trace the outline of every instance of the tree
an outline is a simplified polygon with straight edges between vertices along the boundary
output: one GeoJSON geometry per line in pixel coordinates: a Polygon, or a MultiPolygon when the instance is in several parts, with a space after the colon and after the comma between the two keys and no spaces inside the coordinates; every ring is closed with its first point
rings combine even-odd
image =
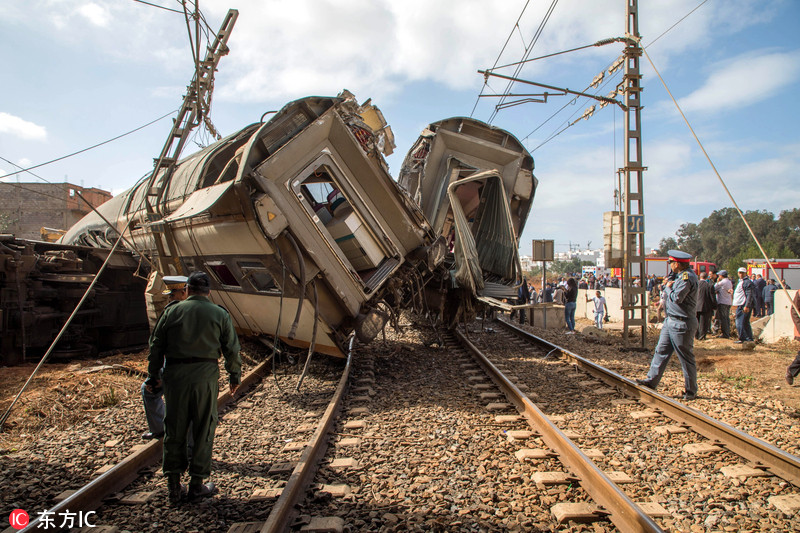
{"type": "MultiPolygon", "coordinates": [[[[676,232],[676,238],[670,237],[661,240],[658,251],[659,255],[665,255],[668,249],[680,249],[701,260],[711,261],[722,267],[734,270],[743,264],[744,259],[761,257],[761,253],[738,213],[734,208],[724,208],[713,212],[699,223],[682,223],[676,232]]],[[[769,211],[749,211],[743,214],[745,218],[767,253],[768,257],[800,257],[800,209],[782,211],[778,220],[769,211]]]]}
{"type": "Polygon", "coordinates": [[[661,239],[659,246],[656,250],[656,254],[659,256],[668,256],[668,250],[677,249],[679,245],[675,238],[671,237],[661,239]]]}

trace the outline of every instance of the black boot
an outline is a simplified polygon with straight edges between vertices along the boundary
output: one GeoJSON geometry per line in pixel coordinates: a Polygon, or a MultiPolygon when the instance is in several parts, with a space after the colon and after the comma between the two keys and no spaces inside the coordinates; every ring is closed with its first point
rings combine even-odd
{"type": "Polygon", "coordinates": [[[188,501],[194,501],[211,496],[217,493],[217,490],[213,482],[205,483],[202,482],[202,478],[196,477],[192,477],[189,487],[188,494],[188,501]]]}
{"type": "Polygon", "coordinates": [[[180,482],[180,474],[168,474],[168,480],[167,478],[169,497],[169,502],[174,505],[180,503],[184,495],[184,491],[183,487],[180,482]]]}

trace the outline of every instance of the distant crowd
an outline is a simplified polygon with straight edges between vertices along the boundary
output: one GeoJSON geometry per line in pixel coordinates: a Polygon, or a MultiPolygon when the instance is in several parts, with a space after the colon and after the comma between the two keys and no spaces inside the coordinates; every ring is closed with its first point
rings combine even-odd
{"type": "MultiPolygon", "coordinates": [[[[703,341],[709,333],[722,338],[732,338],[730,328],[731,307],[736,311],[736,336],[740,342],[752,340],[749,324],[751,316],[757,318],[771,315],[774,311],[774,293],[781,286],[773,280],[758,274],[751,280],[744,269],[739,271],[744,274],[735,288],[726,271],[700,273],[696,310],[698,326],[696,338],[703,341]],[[749,310],[745,312],[739,308],[749,310]]],[[[527,281],[520,287],[516,304],[554,303],[565,306],[565,323],[568,334],[574,332],[575,324],[573,304],[577,302],[577,289],[594,290],[596,295],[587,296],[587,301],[594,304],[595,324],[599,329],[608,318],[607,305],[602,293],[607,287],[616,288],[621,287],[621,279],[612,274],[597,275],[589,273],[582,277],[575,275],[550,280],[540,289],[532,282],[527,281]],[[571,290],[573,283],[575,291],[571,290]]],[[[657,316],[657,321],[662,322],[664,313],[663,296],[666,279],[652,275],[646,278],[645,286],[657,316]]],[[[521,323],[525,320],[525,311],[511,313],[512,317],[518,316],[521,323]]],[[[631,283],[637,287],[641,286],[641,280],[637,275],[631,283]]],[[[782,279],[787,289],[791,289],[782,279]]]]}

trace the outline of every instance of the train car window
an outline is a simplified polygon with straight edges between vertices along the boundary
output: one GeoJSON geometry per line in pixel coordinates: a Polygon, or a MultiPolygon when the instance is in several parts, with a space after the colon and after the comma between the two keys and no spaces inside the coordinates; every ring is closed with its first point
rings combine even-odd
{"type": "Polygon", "coordinates": [[[260,292],[268,292],[279,293],[280,291],[275,281],[266,268],[262,263],[258,262],[241,261],[237,263],[243,275],[243,279],[247,279],[254,289],[260,292]]]}
{"type": "Polygon", "coordinates": [[[222,261],[207,261],[204,263],[222,285],[232,287],[240,287],[240,285],[236,278],[225,263],[222,261]]]}

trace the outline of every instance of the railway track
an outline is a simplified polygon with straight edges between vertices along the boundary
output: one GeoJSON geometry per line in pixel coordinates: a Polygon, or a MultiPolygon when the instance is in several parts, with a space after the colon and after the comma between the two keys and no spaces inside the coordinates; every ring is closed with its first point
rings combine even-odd
{"type": "MultiPolygon", "coordinates": [[[[797,457],[672,399],[636,384],[571,352],[500,320],[500,327],[516,336],[522,342],[497,342],[498,334],[478,336],[475,341],[484,347],[485,354],[459,332],[460,340],[469,346],[475,356],[549,446],[581,480],[615,525],[626,531],[646,531],[650,527],[628,517],[636,516],[635,509],[622,499],[612,502],[617,508],[602,500],[615,492],[606,479],[584,471],[588,455],[635,498],[644,502],[643,514],[652,514],[666,528],[683,530],[693,526],[690,517],[705,514],[709,517],[703,525],[712,527],[725,520],[725,512],[743,512],[752,515],[738,522],[740,528],[764,528],[791,529],[797,525],[782,519],[776,508],[796,499],[800,461],[797,457]],[[521,393],[520,387],[535,391],[529,399],[521,393]],[[497,368],[513,368],[513,377],[509,377],[497,368]],[[668,468],[661,463],[668,457],[668,468]]],[[[574,510],[589,519],[591,508],[574,510]]],[[[555,475],[549,482],[565,482],[555,475]]]]}
{"type": "MultiPolygon", "coordinates": [[[[95,526],[69,530],[94,532],[176,530],[199,531],[227,531],[236,521],[268,518],[276,524],[288,520],[284,502],[307,480],[297,475],[308,470],[303,464],[316,462],[315,455],[324,445],[328,430],[323,426],[333,420],[337,394],[341,396],[349,367],[333,368],[330,361],[313,365],[300,393],[293,392],[298,375],[280,375],[278,384],[270,374],[272,362],[267,359],[246,374],[235,399],[226,392],[219,396],[220,422],[216,432],[212,477],[220,488],[221,494],[195,504],[168,505],[166,494],[166,480],[160,473],[161,439],[138,444],[117,463],[108,463],[85,485],[37,500],[51,501],[53,505],[44,506],[50,519],[45,523],[31,511],[31,521],[23,531],[37,531],[43,528],[66,531],[65,527],[58,527],[68,514],[93,512],[90,523],[95,526]]],[[[135,442],[139,432],[134,428],[134,437],[106,441],[106,448],[125,446],[120,441],[135,442]]],[[[10,503],[11,507],[33,509],[19,496],[10,503]]],[[[133,418],[142,418],[140,405],[136,405],[133,418]]],[[[274,525],[274,531],[286,529],[274,525]]],[[[55,462],[51,458],[50,465],[54,470],[55,462]]],[[[94,453],[105,456],[105,450],[94,453]]],[[[45,477],[56,481],[56,475],[45,477]]],[[[27,472],[37,474],[33,467],[27,472]]]]}
{"type": "Polygon", "coordinates": [[[533,335],[504,321],[498,321],[502,326],[525,340],[539,345],[549,353],[555,350],[565,361],[591,376],[648,406],[655,411],[668,417],[681,426],[688,427],[715,443],[751,462],[757,467],[800,487],[800,458],[751,435],[648,388],[640,386],[631,381],[580,356],[533,335]]]}
{"type": "MultiPolygon", "coordinates": [[[[696,419],[713,424],[700,412],[599,368],[569,351],[504,330],[506,326],[493,324],[443,337],[422,328],[409,327],[361,349],[345,369],[318,362],[300,394],[288,394],[298,376],[283,377],[280,391],[272,378],[257,382],[223,413],[215,444],[214,478],[223,494],[197,504],[168,507],[164,477],[154,467],[127,458],[95,481],[93,501],[74,506],[87,496],[74,495],[60,503],[64,509],[97,509],[93,523],[130,531],[176,530],[247,533],[261,531],[547,531],[568,529],[576,531],[678,531],[794,530],[799,521],[776,509],[776,498],[796,496],[794,456],[743,434],[748,446],[765,446],[757,464],[732,452],[747,446],[708,439],[689,426],[696,419]],[[137,478],[123,490],[109,480],[124,473],[137,478]],[[692,445],[711,443],[720,450],[691,453],[692,445]],[[665,416],[686,411],[691,415],[679,422],[665,416]],[[777,464],[767,463],[765,457],[780,457],[777,464]]],[[[157,443],[150,443],[135,453],[158,460],[157,443]]],[[[253,374],[265,377],[269,362],[253,374]]],[[[727,425],[726,435],[742,433],[727,425]]]]}

